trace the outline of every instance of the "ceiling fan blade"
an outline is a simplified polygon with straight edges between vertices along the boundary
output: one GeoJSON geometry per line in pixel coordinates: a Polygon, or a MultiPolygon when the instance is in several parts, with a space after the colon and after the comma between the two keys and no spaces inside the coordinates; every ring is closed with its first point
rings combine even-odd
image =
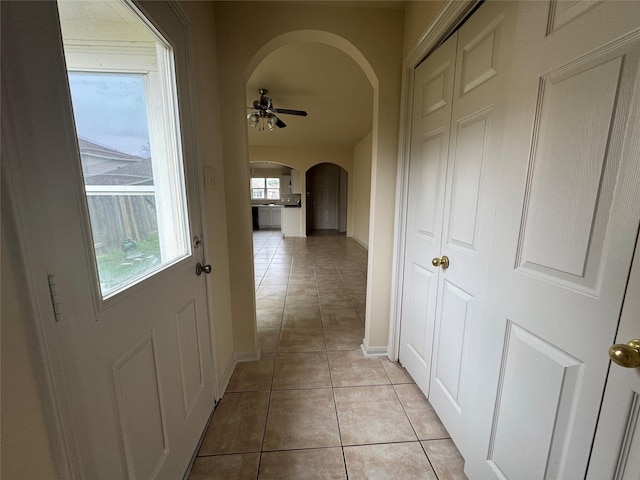
{"type": "Polygon", "coordinates": [[[280,114],[284,114],[302,116],[307,116],[307,112],[306,111],[287,109],[277,108],[276,111],[280,114]]]}
{"type": "Polygon", "coordinates": [[[285,128],[287,125],[281,120],[276,116],[275,118],[277,119],[276,126],[279,128],[285,128]]]}

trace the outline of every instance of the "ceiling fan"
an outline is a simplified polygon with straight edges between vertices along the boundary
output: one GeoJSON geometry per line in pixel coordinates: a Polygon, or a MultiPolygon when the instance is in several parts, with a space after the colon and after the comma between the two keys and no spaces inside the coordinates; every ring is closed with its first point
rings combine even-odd
{"type": "Polygon", "coordinates": [[[247,119],[250,126],[260,130],[264,129],[264,121],[272,132],[276,128],[285,128],[287,125],[275,114],[283,114],[301,116],[307,116],[307,111],[280,108],[276,109],[273,105],[272,99],[266,96],[268,89],[259,89],[260,99],[253,101],[253,107],[246,107],[255,110],[247,115],[247,119]]]}

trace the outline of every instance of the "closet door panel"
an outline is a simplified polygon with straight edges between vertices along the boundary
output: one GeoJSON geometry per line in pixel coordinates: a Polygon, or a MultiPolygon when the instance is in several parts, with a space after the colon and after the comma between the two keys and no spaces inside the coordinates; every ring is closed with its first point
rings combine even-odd
{"type": "Polygon", "coordinates": [[[432,356],[433,334],[436,305],[438,270],[431,263],[432,259],[439,254],[442,231],[445,179],[449,146],[450,120],[452,105],[457,34],[454,34],[416,69],[414,81],[414,106],[413,110],[409,170],[407,221],[405,237],[405,249],[400,348],[400,361],[423,391],[428,393],[432,356]]]}
{"type": "Polygon", "coordinates": [[[433,364],[429,395],[429,399],[463,456],[467,448],[464,442],[468,421],[468,406],[474,399],[468,384],[469,364],[475,361],[472,351],[471,340],[483,313],[485,288],[489,262],[498,170],[495,161],[501,146],[504,107],[501,92],[510,61],[510,42],[517,2],[486,2],[459,30],[454,88],[442,231],[442,245],[438,256],[447,256],[450,262],[449,267],[440,271],[434,327],[433,364]]]}

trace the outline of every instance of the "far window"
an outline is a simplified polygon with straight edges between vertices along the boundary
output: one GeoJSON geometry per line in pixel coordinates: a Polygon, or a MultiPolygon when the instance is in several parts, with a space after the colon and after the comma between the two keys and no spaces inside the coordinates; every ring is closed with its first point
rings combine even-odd
{"type": "Polygon", "coordinates": [[[280,178],[251,178],[251,195],[252,199],[261,199],[280,200],[280,178]]]}

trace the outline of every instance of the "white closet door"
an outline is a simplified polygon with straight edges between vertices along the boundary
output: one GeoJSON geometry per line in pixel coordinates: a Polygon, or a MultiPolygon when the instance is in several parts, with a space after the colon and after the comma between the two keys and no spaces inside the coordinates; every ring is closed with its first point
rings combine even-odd
{"type": "Polygon", "coordinates": [[[502,93],[510,64],[512,33],[517,2],[487,2],[459,29],[448,164],[444,203],[441,248],[434,256],[448,256],[449,268],[441,270],[438,284],[429,399],[463,455],[466,449],[464,441],[468,420],[468,405],[475,400],[467,385],[469,363],[475,360],[469,356],[469,345],[478,333],[476,329],[484,313],[485,292],[488,269],[491,259],[491,243],[498,177],[497,153],[501,150],[505,107],[502,93]]]}
{"type": "Polygon", "coordinates": [[[470,448],[465,451],[467,475],[471,478],[529,479],[552,478],[573,479],[585,476],[609,364],[607,349],[614,340],[640,218],[640,159],[638,152],[640,129],[632,121],[638,110],[638,62],[640,55],[640,2],[519,2],[511,80],[506,91],[508,107],[492,259],[488,287],[486,313],[474,336],[473,388],[475,396],[470,417],[470,448]]]}
{"type": "MultiPolygon", "coordinates": [[[[619,480],[632,480],[640,478],[640,367],[632,368],[624,368],[612,362],[610,368],[604,399],[598,423],[592,456],[589,466],[587,478],[593,480],[612,478],[619,480]]],[[[640,264],[640,241],[637,241],[632,270],[627,287],[616,343],[627,344],[631,339],[640,339],[640,264]]]]}
{"type": "Polygon", "coordinates": [[[438,270],[431,262],[434,257],[439,256],[443,213],[445,180],[446,176],[457,39],[457,33],[452,36],[416,69],[414,81],[414,101],[409,168],[408,200],[401,327],[400,361],[408,371],[426,395],[429,389],[438,270]]]}

